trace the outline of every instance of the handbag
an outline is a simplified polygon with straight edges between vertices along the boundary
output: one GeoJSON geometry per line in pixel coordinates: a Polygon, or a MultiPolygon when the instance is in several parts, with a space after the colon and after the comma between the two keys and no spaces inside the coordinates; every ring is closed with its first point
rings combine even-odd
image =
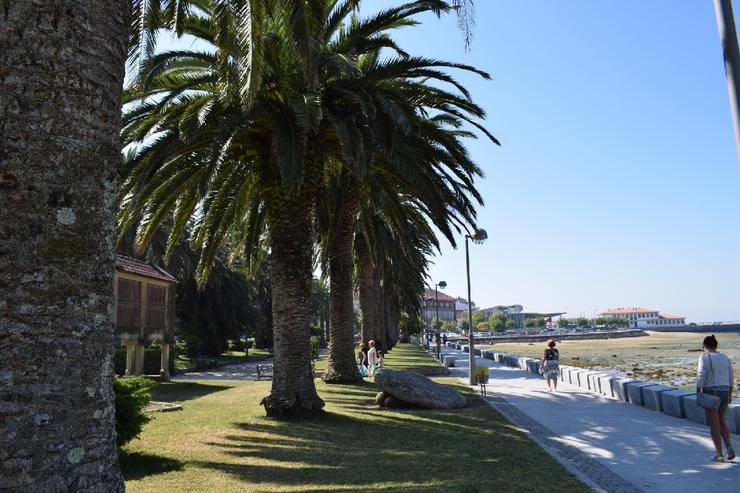
{"type": "Polygon", "coordinates": [[[368,376],[367,375],[367,369],[364,365],[360,365],[359,372],[362,377],[368,376]]]}
{"type": "MultiPolygon", "coordinates": [[[[697,400],[697,404],[703,408],[717,410],[721,404],[721,400],[719,396],[712,394],[705,393],[703,389],[698,393],[697,400]]],[[[708,354],[708,358],[710,363],[710,375],[713,371],[711,355],[708,354]]]]}

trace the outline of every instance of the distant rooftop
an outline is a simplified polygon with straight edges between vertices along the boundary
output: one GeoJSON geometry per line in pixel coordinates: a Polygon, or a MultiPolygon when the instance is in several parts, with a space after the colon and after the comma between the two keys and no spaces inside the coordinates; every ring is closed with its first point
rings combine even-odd
{"type": "Polygon", "coordinates": [[[645,313],[658,312],[658,310],[644,308],[638,307],[632,307],[630,308],[623,308],[611,309],[601,313],[604,314],[624,314],[645,313]]]}
{"type": "MultiPolygon", "coordinates": [[[[457,301],[456,297],[449,296],[443,293],[442,291],[438,290],[436,295],[436,299],[440,301],[457,301]]],[[[424,291],[423,298],[426,300],[435,301],[435,290],[431,289],[427,289],[424,291]]]]}
{"type": "Polygon", "coordinates": [[[175,283],[177,282],[176,278],[164,270],[152,264],[142,261],[121,255],[116,255],[116,270],[128,273],[175,283]]]}

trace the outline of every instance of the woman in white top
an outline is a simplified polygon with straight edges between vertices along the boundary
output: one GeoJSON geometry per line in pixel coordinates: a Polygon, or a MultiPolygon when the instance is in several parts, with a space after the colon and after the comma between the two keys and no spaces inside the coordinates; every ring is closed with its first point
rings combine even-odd
{"type": "Polygon", "coordinates": [[[720,397],[720,404],[718,410],[704,407],[716,453],[713,459],[716,462],[724,462],[722,447],[722,440],[724,440],[727,450],[727,460],[735,459],[735,452],[732,446],[728,429],[724,421],[724,415],[732,398],[734,380],[732,364],[727,356],[716,351],[718,346],[717,339],[712,335],[705,338],[703,342],[704,353],[699,357],[697,381],[697,393],[704,393],[720,397]]]}
{"type": "Polygon", "coordinates": [[[367,355],[367,362],[369,366],[369,371],[370,375],[374,376],[379,360],[374,340],[369,340],[368,344],[370,348],[367,355]]]}

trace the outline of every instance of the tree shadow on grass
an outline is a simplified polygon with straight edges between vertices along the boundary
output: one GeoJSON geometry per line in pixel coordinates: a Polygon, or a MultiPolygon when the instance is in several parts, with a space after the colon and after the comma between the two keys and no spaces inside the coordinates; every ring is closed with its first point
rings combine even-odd
{"type": "Polygon", "coordinates": [[[447,411],[412,408],[391,410],[377,407],[372,403],[378,388],[369,383],[359,386],[333,387],[327,399],[335,408],[311,419],[295,422],[255,419],[232,424],[233,433],[213,439],[208,445],[218,449],[230,459],[219,461],[198,461],[198,466],[230,475],[248,484],[260,484],[267,488],[283,485],[300,485],[312,491],[484,491],[503,490],[514,481],[525,479],[527,472],[539,466],[543,459],[541,451],[532,450],[533,444],[485,405],[466,390],[465,394],[470,400],[467,408],[447,411]],[[430,457],[445,467],[430,467],[430,457]],[[465,476],[449,472],[467,470],[465,476]],[[347,390],[356,398],[347,397],[347,390]],[[375,471],[369,477],[366,471],[375,471]]]}
{"type": "Polygon", "coordinates": [[[180,402],[200,398],[215,392],[231,389],[234,386],[205,384],[190,382],[164,382],[159,384],[150,391],[153,401],[180,402]]]}
{"type": "Polygon", "coordinates": [[[174,459],[156,455],[138,452],[131,452],[119,451],[119,461],[123,475],[126,481],[139,479],[148,476],[182,469],[182,463],[174,459]]]}

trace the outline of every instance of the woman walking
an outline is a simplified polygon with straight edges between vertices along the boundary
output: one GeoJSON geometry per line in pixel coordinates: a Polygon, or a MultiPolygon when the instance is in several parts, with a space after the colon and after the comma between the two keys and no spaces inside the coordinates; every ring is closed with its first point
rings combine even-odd
{"type": "Polygon", "coordinates": [[[557,392],[557,384],[559,377],[559,351],[555,349],[556,343],[553,339],[547,341],[545,350],[541,361],[542,375],[546,378],[548,385],[548,392],[557,392]]]}
{"type": "Polygon", "coordinates": [[[721,353],[717,352],[718,342],[714,335],[705,338],[703,342],[704,353],[700,355],[698,364],[697,387],[697,404],[704,408],[712,439],[715,449],[715,454],[712,460],[716,462],[724,462],[722,446],[723,439],[727,450],[727,459],[732,461],[735,457],[735,452],[731,443],[729,432],[724,421],[724,416],[732,397],[734,382],[733,367],[728,357],[721,353]]]}
{"type": "Polygon", "coordinates": [[[375,347],[375,341],[371,339],[368,343],[370,349],[368,350],[367,357],[367,362],[369,366],[369,374],[374,377],[375,371],[376,371],[379,360],[377,351],[375,347]]]}
{"type": "Polygon", "coordinates": [[[367,359],[367,351],[364,343],[359,344],[359,349],[357,357],[358,358],[359,370],[362,377],[368,376],[367,359]]]}

